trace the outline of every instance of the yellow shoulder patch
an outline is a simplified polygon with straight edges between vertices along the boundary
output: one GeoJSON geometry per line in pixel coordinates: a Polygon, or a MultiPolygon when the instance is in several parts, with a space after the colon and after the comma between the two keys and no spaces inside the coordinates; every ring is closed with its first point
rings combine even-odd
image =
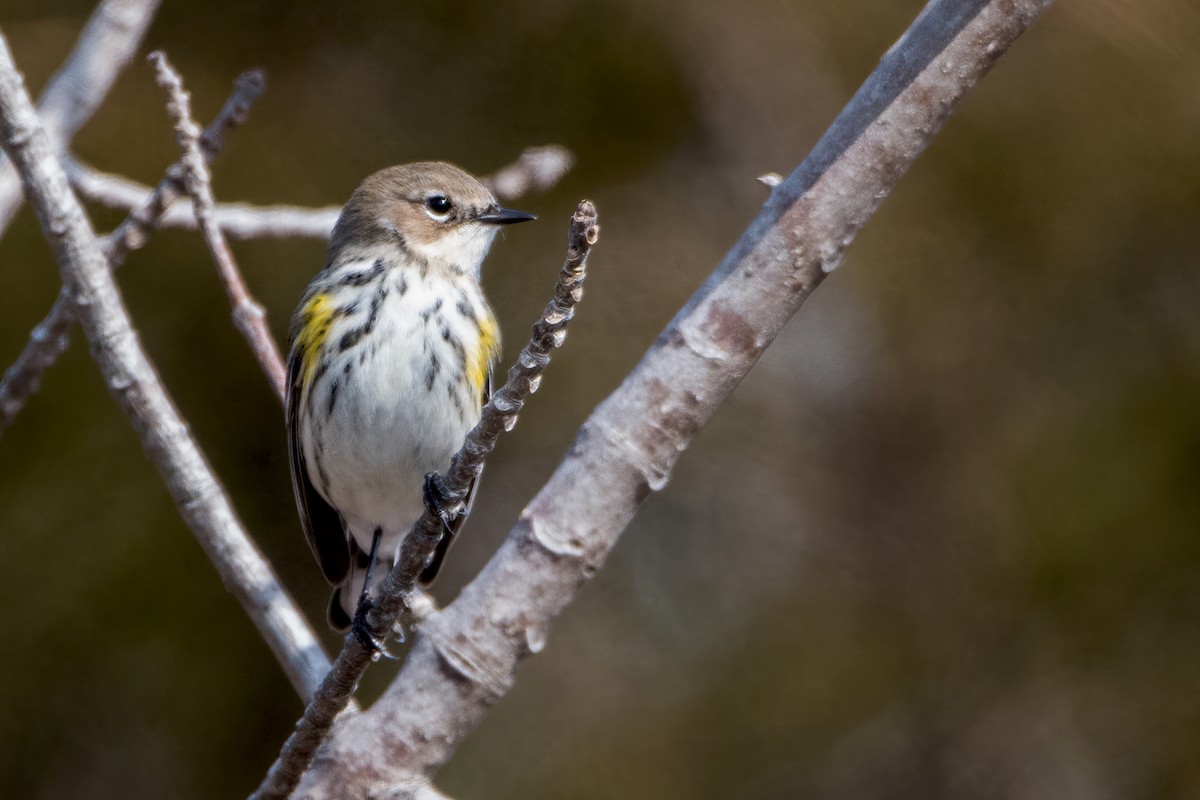
{"type": "Polygon", "coordinates": [[[476,395],[482,394],[489,369],[500,353],[500,337],[498,327],[494,318],[490,313],[485,313],[480,320],[479,325],[480,332],[479,345],[467,364],[468,378],[476,395]]]}
{"type": "Polygon", "coordinates": [[[334,317],[334,307],[331,294],[316,294],[303,306],[302,313],[301,327],[295,341],[294,347],[302,360],[302,388],[307,389],[312,379],[316,365],[330,331],[334,317]]]}

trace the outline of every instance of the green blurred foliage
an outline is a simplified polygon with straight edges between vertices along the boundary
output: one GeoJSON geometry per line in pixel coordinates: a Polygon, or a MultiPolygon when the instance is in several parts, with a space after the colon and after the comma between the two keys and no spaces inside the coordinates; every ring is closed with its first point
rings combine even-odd
{"type": "MultiPolygon", "coordinates": [[[[649,501],[603,570],[554,629],[549,645],[437,780],[454,797],[1028,798],[1200,796],[1200,325],[1198,108],[1200,12],[1187,0],[1056,4],[971,95],[852,247],[845,264],[809,302],[682,460],[667,490],[649,501]]],[[[580,164],[559,188],[521,203],[543,220],[498,242],[484,275],[513,353],[550,289],[574,200],[595,198],[605,227],[580,315],[542,390],[494,457],[471,523],[435,592],[445,602],[479,569],[554,465],[588,411],[615,387],[678,306],[697,287],[766,198],[756,174],[792,169],[921,6],[920,2],[587,2],[463,3],[167,2],[146,42],[171,54],[207,120],[242,68],[266,67],[269,89],[215,168],[221,198],[314,205],[341,202],[365,174],[390,163],[440,157],[486,173],[531,145],[558,141],[574,149],[580,164]]],[[[0,443],[0,625],[6,652],[0,690],[0,776],[6,797],[185,798],[243,796],[260,778],[301,709],[282,673],[183,525],[77,339],[0,443]]],[[[295,525],[279,409],[234,329],[208,257],[195,234],[163,231],[129,261],[119,279],[145,344],[251,531],[304,609],[319,620],[327,591],[295,525]]],[[[74,149],[99,167],[153,183],[176,154],[162,101],[145,65],[127,71],[74,149]]],[[[11,361],[58,291],[57,272],[28,209],[0,242],[0,360],[11,361]]],[[[91,3],[8,0],[0,20],[32,87],[39,88],[69,50],[91,3]]],[[[239,242],[239,261],[281,338],[300,291],[323,260],[320,242],[239,242]]],[[[384,663],[367,677],[369,699],[396,671],[384,663]]],[[[100,229],[120,216],[93,208],[100,229]]]]}

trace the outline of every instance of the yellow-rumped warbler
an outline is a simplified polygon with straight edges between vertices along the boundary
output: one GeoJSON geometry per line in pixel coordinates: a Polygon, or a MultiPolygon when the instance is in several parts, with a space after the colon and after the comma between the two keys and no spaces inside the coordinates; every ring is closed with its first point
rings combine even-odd
{"type": "MultiPolygon", "coordinates": [[[[393,561],[402,541],[423,509],[422,482],[427,472],[444,471],[478,417],[487,394],[491,367],[499,351],[499,331],[479,282],[481,264],[500,225],[535,219],[531,214],[501,208],[490,191],[473,176],[447,163],[423,162],[387,168],[368,177],[350,198],[334,227],[325,268],[310,283],[292,321],[287,386],[287,426],[294,492],[305,535],[328,581],[335,586],[329,607],[329,622],[338,631],[348,628],[360,596],[384,574],[381,568],[368,579],[376,559],[393,561]]],[[[451,531],[421,578],[431,581],[447,548],[451,531]]]]}

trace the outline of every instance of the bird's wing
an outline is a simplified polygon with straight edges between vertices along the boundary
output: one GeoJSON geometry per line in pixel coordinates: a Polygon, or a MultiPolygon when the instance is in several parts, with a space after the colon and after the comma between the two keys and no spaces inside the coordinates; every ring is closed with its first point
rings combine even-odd
{"type": "Polygon", "coordinates": [[[303,448],[299,440],[299,413],[302,396],[302,357],[294,348],[288,362],[286,414],[287,435],[293,488],[297,507],[306,539],[327,580],[337,586],[346,578],[350,567],[350,553],[341,518],[337,511],[324,500],[310,479],[303,448]]]}
{"type": "MultiPolygon", "coordinates": [[[[482,474],[481,469],[468,488],[462,512],[451,522],[438,544],[434,556],[419,576],[420,585],[427,586],[436,579],[447,553],[465,522],[472,507],[482,474]]],[[[490,399],[492,392],[493,371],[489,369],[483,388],[481,407],[485,406],[490,399]]]]}

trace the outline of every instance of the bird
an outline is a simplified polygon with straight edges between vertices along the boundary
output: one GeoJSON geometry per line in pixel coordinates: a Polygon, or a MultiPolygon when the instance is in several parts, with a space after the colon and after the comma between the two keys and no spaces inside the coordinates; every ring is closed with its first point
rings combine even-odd
{"type": "MultiPolygon", "coordinates": [[[[290,325],[286,389],[286,423],[293,489],[304,535],[327,581],[334,587],[326,613],[330,626],[341,633],[354,626],[385,570],[373,568],[380,562],[395,562],[405,535],[424,510],[423,481],[428,473],[443,472],[479,417],[490,390],[491,371],[500,351],[499,326],[480,285],[481,266],[501,226],[536,219],[532,214],[501,207],[491,191],[479,179],[450,163],[427,161],[384,168],[366,178],[344,206],[333,229],[325,264],[305,290],[290,325]]],[[[420,578],[426,586],[436,575],[451,540],[464,518],[456,517],[420,578]]]]}

